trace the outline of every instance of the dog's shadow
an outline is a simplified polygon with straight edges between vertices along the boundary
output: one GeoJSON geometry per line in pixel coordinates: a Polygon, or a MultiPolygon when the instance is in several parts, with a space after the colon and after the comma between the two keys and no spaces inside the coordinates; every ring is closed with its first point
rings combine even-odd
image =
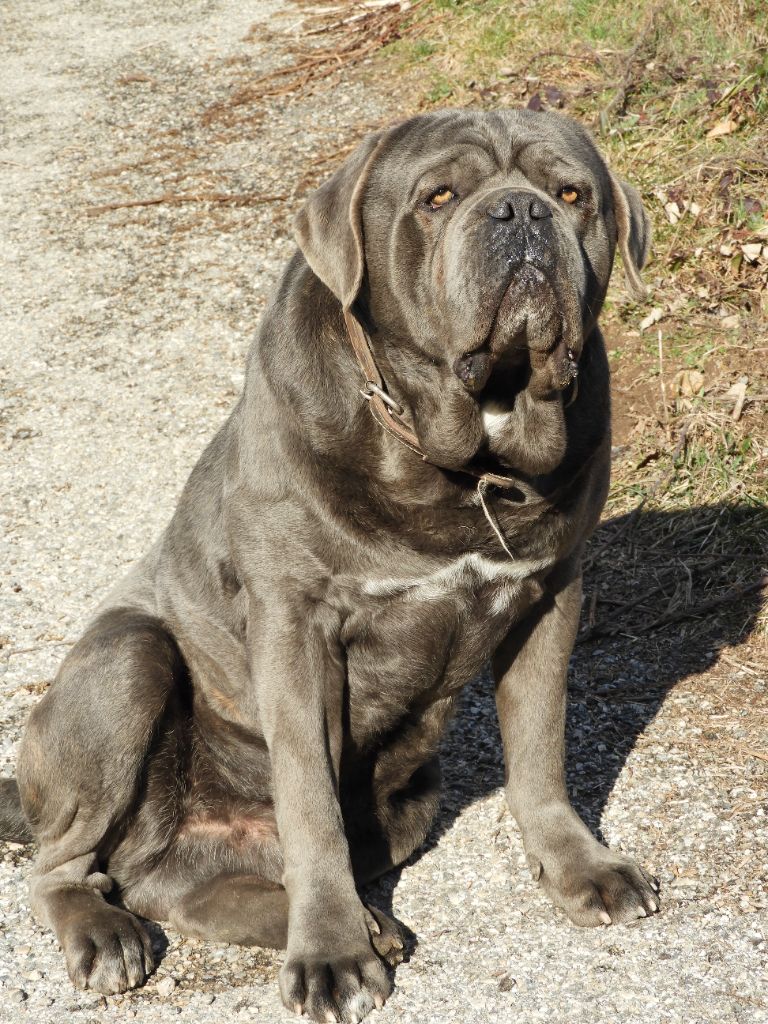
{"type": "MultiPolygon", "coordinates": [[[[567,779],[572,802],[597,837],[602,840],[601,820],[608,798],[635,743],[659,711],[668,693],[685,677],[704,671],[718,660],[720,652],[752,633],[762,604],[756,557],[768,534],[768,512],[750,505],[719,505],[669,512],[637,512],[605,522],[596,532],[587,551],[581,630],[570,666],[567,723],[567,779]]],[[[366,890],[373,903],[392,913],[392,898],[403,870],[417,862],[436,846],[466,808],[504,786],[503,756],[490,673],[486,671],[464,690],[460,708],[442,748],[443,792],[440,811],[425,842],[401,868],[392,871],[366,890]]],[[[416,946],[416,935],[409,933],[411,951],[416,946]]]]}

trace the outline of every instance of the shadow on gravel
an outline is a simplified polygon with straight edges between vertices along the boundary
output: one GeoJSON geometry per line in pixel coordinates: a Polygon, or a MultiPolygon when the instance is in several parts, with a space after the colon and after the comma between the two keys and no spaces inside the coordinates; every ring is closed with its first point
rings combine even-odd
{"type": "MultiPolygon", "coordinates": [[[[607,521],[595,532],[586,555],[582,625],[570,667],[567,730],[567,778],[573,804],[601,840],[600,820],[608,798],[634,744],[662,707],[665,697],[681,679],[702,672],[716,663],[722,650],[747,638],[756,625],[766,581],[759,562],[768,550],[768,511],[747,504],[706,506],[672,511],[636,511],[607,521]]],[[[466,687],[459,712],[442,750],[443,794],[441,809],[427,840],[408,863],[414,863],[436,846],[465,808],[503,786],[504,774],[501,741],[496,717],[492,679],[487,672],[466,687]]],[[[391,898],[401,873],[392,871],[371,890],[372,900],[391,912],[391,898]]]]}

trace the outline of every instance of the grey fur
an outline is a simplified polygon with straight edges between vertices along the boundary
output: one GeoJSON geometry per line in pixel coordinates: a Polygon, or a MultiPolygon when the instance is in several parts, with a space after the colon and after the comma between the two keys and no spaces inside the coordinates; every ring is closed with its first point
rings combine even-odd
{"type": "Polygon", "coordinates": [[[35,914],[57,932],[74,984],[112,993],[140,983],[152,966],[149,944],[132,911],[202,937],[288,947],[279,987],[286,1006],[318,1020],[356,1021],[387,998],[402,945],[395,922],[363,906],[357,886],[405,859],[424,839],[438,804],[438,744],[461,687],[493,656],[512,810],[520,825],[532,868],[554,900],[579,925],[630,919],[657,909],[654,887],[639,867],[599,846],[570,807],[563,780],[565,673],[578,619],[581,551],[605,500],[609,470],[609,371],[597,322],[618,239],[635,276],[647,248],[645,218],[636,194],[619,185],[631,215],[616,197],[616,185],[585,131],[562,116],[505,111],[489,114],[452,111],[416,118],[369,139],[309,201],[296,222],[299,243],[251,349],[243,398],[194,468],[172,520],[157,544],[105,601],[29,721],[17,767],[24,809],[40,847],[31,895],[35,914]],[[366,326],[387,385],[413,425],[430,463],[403,447],[373,421],[359,393],[359,372],[344,332],[341,308],[350,306],[366,326]],[[515,477],[514,488],[484,494],[513,559],[506,554],[463,467],[484,462],[515,477]],[[428,196],[446,185],[456,193],[446,207],[431,209],[428,196]],[[566,184],[581,193],[573,208],[557,196],[566,184]],[[579,361],[579,391],[569,388],[571,355],[579,361]],[[480,365],[481,377],[456,368],[480,365]]]}
{"type": "Polygon", "coordinates": [[[3,778],[0,782],[0,837],[5,840],[14,842],[27,843],[31,842],[33,838],[31,830],[22,809],[18,785],[15,779],[3,778]]]}

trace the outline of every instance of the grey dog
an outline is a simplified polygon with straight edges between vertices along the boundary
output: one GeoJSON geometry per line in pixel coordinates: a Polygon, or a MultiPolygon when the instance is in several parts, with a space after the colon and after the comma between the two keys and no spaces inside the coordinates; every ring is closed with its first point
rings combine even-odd
{"type": "Polygon", "coordinates": [[[112,994],[140,984],[153,967],[151,945],[136,914],[210,940],[287,948],[279,986],[286,1007],[317,1020],[358,1021],[387,998],[404,942],[397,922],[361,901],[358,887],[403,861],[424,841],[439,802],[439,742],[462,687],[492,660],[506,767],[506,793],[534,876],[573,922],[586,926],[630,921],[658,910],[658,884],[632,861],[599,845],[571,807],[563,780],[566,671],[579,619],[582,551],[606,498],[610,459],[609,374],[598,320],[617,245],[634,289],[648,249],[649,225],[637,192],[611,174],[584,129],[559,115],[506,110],[490,113],[451,111],[417,117],[369,137],[306,203],[295,222],[298,244],[251,348],[243,397],[195,466],[172,520],[154,547],[104,602],[29,720],[20,751],[17,780],[2,787],[6,832],[25,820],[39,848],[31,889],[34,914],[57,933],[74,985],[112,994]]]}

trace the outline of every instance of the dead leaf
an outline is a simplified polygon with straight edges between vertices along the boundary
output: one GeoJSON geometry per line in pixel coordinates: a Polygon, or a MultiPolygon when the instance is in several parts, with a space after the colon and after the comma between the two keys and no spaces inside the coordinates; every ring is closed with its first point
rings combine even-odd
{"type": "Polygon", "coordinates": [[[550,107],[554,107],[561,108],[564,104],[564,94],[555,86],[548,85],[544,87],[544,92],[547,103],[550,107]]]}
{"type": "Polygon", "coordinates": [[[640,332],[643,332],[661,320],[663,316],[663,310],[659,307],[654,307],[644,319],[640,322],[639,327],[640,332]]]}
{"type": "Polygon", "coordinates": [[[742,204],[744,212],[748,215],[759,215],[763,209],[762,203],[754,197],[746,196],[742,198],[742,204]]]}
{"type": "Polygon", "coordinates": [[[716,139],[731,134],[737,130],[739,124],[729,118],[722,121],[717,124],[707,133],[706,138],[711,139],[716,139]]]}
{"type": "Polygon", "coordinates": [[[678,372],[675,378],[675,384],[677,393],[683,397],[692,397],[698,394],[701,389],[704,385],[705,377],[701,371],[694,369],[686,369],[678,372]]]}
{"type": "Polygon", "coordinates": [[[664,210],[671,225],[676,225],[681,216],[680,210],[676,202],[669,202],[664,205],[664,210]]]}
{"type": "Polygon", "coordinates": [[[658,449],[649,452],[635,464],[635,471],[643,468],[660,457],[661,453],[658,449]]]}
{"type": "Polygon", "coordinates": [[[734,182],[737,174],[732,170],[727,170],[721,177],[718,184],[718,191],[722,199],[726,199],[729,193],[730,187],[734,182]]]}
{"type": "Polygon", "coordinates": [[[749,243],[741,246],[741,250],[748,262],[754,264],[760,259],[763,247],[760,243],[749,243]]]}

